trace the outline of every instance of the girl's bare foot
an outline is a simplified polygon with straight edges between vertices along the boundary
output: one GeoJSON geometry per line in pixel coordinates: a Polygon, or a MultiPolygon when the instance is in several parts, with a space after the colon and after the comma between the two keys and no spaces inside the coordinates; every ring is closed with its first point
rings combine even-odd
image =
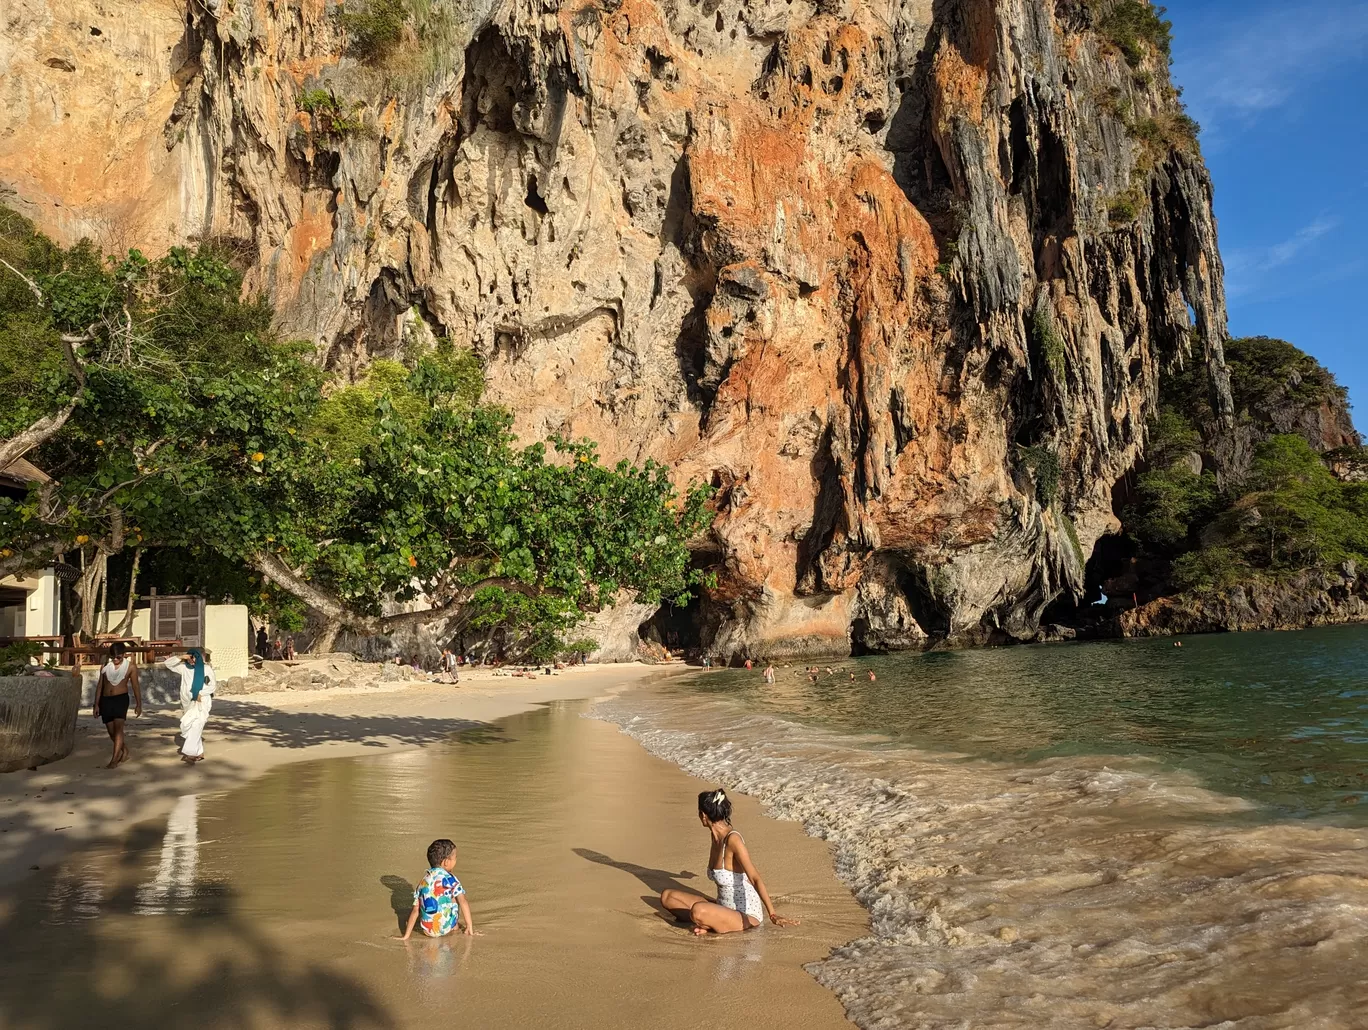
{"type": "Polygon", "coordinates": [[[703,927],[695,926],[692,931],[693,935],[700,937],[707,936],[709,932],[709,930],[703,927]]]}

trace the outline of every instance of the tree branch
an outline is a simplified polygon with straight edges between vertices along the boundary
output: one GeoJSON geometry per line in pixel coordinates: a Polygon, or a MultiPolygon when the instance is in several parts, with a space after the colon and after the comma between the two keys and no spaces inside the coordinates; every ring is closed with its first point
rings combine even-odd
{"type": "Polygon", "coordinates": [[[27,285],[41,305],[46,301],[42,291],[35,282],[4,259],[0,258],[0,262],[27,285]]]}
{"type": "Polygon", "coordinates": [[[38,419],[27,428],[14,436],[0,443],[0,472],[8,467],[31,450],[45,442],[60,431],[79,404],[79,395],[58,412],[38,419]]]}
{"type": "Polygon", "coordinates": [[[71,546],[67,540],[53,539],[0,559],[0,578],[40,569],[47,565],[53,558],[67,550],[71,546]]]}
{"type": "Polygon", "coordinates": [[[526,594],[540,593],[536,586],[505,578],[491,578],[463,588],[443,604],[423,611],[407,612],[386,616],[370,616],[357,613],[341,598],[331,591],[309,582],[285,563],[278,555],[261,552],[250,557],[249,564],[273,583],[297,597],[326,618],[337,622],[343,627],[373,635],[389,633],[400,629],[443,621],[457,615],[479,589],[496,586],[526,594]]]}

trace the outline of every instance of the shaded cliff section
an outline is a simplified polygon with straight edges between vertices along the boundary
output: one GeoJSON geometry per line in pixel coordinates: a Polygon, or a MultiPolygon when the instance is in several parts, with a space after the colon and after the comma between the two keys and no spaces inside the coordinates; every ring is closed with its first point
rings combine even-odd
{"type": "MultiPolygon", "coordinates": [[[[513,409],[525,440],[556,432],[593,438],[608,458],[658,459],[717,488],[717,519],[695,551],[718,585],[686,612],[662,615],[681,642],[732,657],[1034,640],[1049,605],[1082,595],[1095,542],[1117,529],[1112,491],[1139,460],[1163,375],[1199,369],[1219,427],[1234,414],[1223,351],[1226,317],[1209,179],[1171,83],[1162,40],[1121,33],[1114,0],[903,0],[893,3],[762,0],[505,0],[496,4],[404,6],[397,47],[362,52],[351,16],[369,7],[223,0],[184,8],[161,133],[166,175],[129,182],[135,192],[175,191],[184,236],[236,241],[253,287],[270,294],[287,331],[313,340],[323,363],[348,377],[377,356],[402,357],[444,335],[474,348],[485,362],[489,396],[513,409]]],[[[25,174],[29,200],[48,186],[36,164],[25,174]]],[[[56,123],[40,147],[63,145],[56,123]]]]}

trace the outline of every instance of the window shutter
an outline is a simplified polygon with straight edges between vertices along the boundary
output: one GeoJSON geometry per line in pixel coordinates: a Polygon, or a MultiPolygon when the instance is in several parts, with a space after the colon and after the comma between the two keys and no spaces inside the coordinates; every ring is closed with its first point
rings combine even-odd
{"type": "Polygon", "coordinates": [[[177,611],[178,606],[175,600],[157,600],[153,606],[153,614],[151,632],[153,639],[173,639],[178,636],[177,611]]]}
{"type": "Polygon", "coordinates": [[[180,601],[179,606],[179,629],[178,636],[187,647],[203,647],[203,624],[199,598],[187,598],[180,601]]]}

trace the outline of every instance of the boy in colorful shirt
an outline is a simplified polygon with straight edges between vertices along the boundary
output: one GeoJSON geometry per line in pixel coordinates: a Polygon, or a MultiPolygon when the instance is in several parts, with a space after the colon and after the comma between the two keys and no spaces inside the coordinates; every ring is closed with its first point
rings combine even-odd
{"type": "Polygon", "coordinates": [[[423,881],[414,892],[414,904],[402,940],[408,940],[416,924],[428,937],[441,937],[451,932],[458,926],[458,913],[465,935],[475,935],[472,916],[463,887],[452,873],[456,860],[456,846],[450,839],[438,839],[427,848],[427,858],[430,868],[423,881]]]}

